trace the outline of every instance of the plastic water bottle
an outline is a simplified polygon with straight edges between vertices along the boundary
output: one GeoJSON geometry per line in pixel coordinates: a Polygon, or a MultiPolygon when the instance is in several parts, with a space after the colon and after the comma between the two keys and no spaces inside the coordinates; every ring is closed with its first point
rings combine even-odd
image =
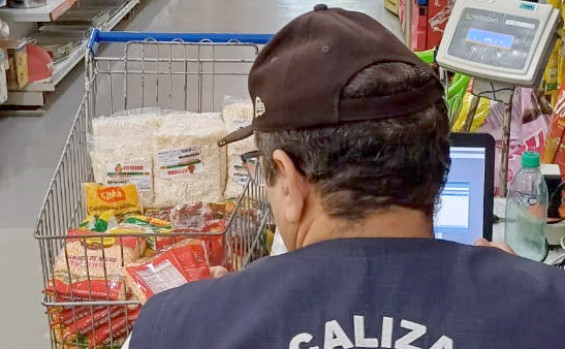
{"type": "Polygon", "coordinates": [[[548,189],[540,169],[540,158],[537,152],[524,152],[522,156],[522,168],[515,176],[512,182],[507,196],[505,224],[505,242],[520,256],[533,260],[542,261],[547,255],[546,229],[548,198],[548,189]]]}

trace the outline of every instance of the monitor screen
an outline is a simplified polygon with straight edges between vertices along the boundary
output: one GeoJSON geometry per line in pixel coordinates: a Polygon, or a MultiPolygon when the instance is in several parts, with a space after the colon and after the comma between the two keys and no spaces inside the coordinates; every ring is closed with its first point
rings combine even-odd
{"type": "Polygon", "coordinates": [[[466,38],[468,42],[484,45],[498,48],[507,49],[511,49],[515,38],[514,36],[505,34],[482,30],[472,28],[468,30],[467,38],[466,38]]]}
{"type": "Polygon", "coordinates": [[[440,206],[434,218],[434,229],[436,238],[472,245],[475,240],[483,236],[484,205],[486,150],[481,147],[460,147],[452,146],[450,151],[451,167],[446,184],[440,196],[440,206]]]}

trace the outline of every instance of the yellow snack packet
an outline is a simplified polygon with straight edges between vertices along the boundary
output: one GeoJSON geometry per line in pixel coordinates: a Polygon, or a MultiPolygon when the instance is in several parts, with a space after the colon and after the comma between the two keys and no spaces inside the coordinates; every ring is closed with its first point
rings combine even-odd
{"type": "Polygon", "coordinates": [[[141,211],[137,189],[135,184],[126,184],[119,186],[110,186],[94,183],[84,183],[84,189],[87,212],[88,215],[101,215],[112,209],[117,216],[132,213],[140,213],[141,211]]]}

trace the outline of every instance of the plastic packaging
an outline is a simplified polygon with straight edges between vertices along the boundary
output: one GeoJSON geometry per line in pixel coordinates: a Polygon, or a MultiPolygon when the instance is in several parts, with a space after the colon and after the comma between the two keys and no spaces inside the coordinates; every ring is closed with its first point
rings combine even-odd
{"type": "MultiPolygon", "coordinates": [[[[256,151],[254,135],[245,139],[227,145],[228,171],[227,175],[228,177],[224,197],[229,198],[240,196],[243,192],[244,187],[249,179],[249,177],[241,159],[241,155],[251,151],[256,151]]],[[[249,126],[253,119],[253,105],[251,101],[247,101],[237,98],[226,96],[224,102],[223,116],[228,133],[234,132],[243,127],[249,126]]]]}
{"type": "MultiPolygon", "coordinates": [[[[549,121],[549,115],[541,113],[541,108],[537,107],[534,102],[533,90],[530,88],[516,88],[513,98],[510,135],[510,143],[507,180],[510,184],[514,176],[520,170],[521,158],[521,154],[526,151],[535,151],[539,153],[543,151],[546,135],[548,131],[549,121]]],[[[495,188],[497,192],[500,186],[499,177],[501,160],[502,138],[502,129],[505,107],[503,103],[493,101],[491,104],[491,110],[484,123],[478,130],[478,132],[489,133],[496,140],[495,159],[495,188]]]]}
{"type": "Polygon", "coordinates": [[[153,258],[145,259],[130,264],[125,267],[125,271],[127,283],[138,300],[144,304],[149,298],[158,293],[173,288],[180,286],[188,282],[195,281],[210,277],[209,265],[206,254],[206,249],[202,241],[194,239],[189,239],[171,247],[170,250],[158,255],[153,258]]]}
{"type": "MultiPolygon", "coordinates": [[[[55,296],[56,300],[61,301],[73,300],[77,301],[100,300],[125,300],[126,294],[123,285],[123,273],[122,266],[139,258],[140,253],[145,249],[145,239],[134,237],[114,237],[109,234],[100,234],[100,238],[96,237],[80,238],[80,236],[93,233],[80,229],[68,230],[68,235],[78,237],[68,239],[65,246],[60,252],[56,259],[50,284],[45,291],[49,294],[55,296]]],[[[124,233],[120,230],[115,232],[124,233]]]]}
{"type": "MultiPolygon", "coordinates": [[[[473,120],[471,125],[470,132],[476,132],[484,123],[488,114],[490,113],[490,100],[486,98],[480,98],[473,120]]],[[[462,132],[464,128],[465,123],[470,107],[473,96],[471,93],[465,93],[462,103],[459,109],[459,113],[452,127],[452,131],[457,132],[462,132]]]]}
{"type": "Polygon", "coordinates": [[[123,111],[112,115],[95,118],[92,122],[92,134],[89,140],[90,152],[93,168],[94,178],[96,182],[108,185],[118,185],[131,183],[136,185],[142,205],[146,207],[152,207],[154,199],[153,180],[152,138],[154,132],[158,129],[160,120],[160,110],[155,108],[143,108],[123,111]]]}
{"type": "Polygon", "coordinates": [[[105,211],[112,210],[117,216],[133,213],[141,213],[142,208],[140,204],[136,186],[135,184],[126,184],[119,186],[110,186],[94,183],[84,183],[84,192],[87,211],[88,215],[102,215],[105,211]]]}
{"type": "Polygon", "coordinates": [[[544,179],[539,168],[539,154],[535,152],[526,152],[522,154],[522,168],[516,175],[510,187],[506,204],[505,227],[505,242],[520,256],[533,260],[540,261],[544,259],[547,253],[547,246],[545,229],[547,218],[548,196],[548,190],[544,179]]]}
{"type": "Polygon", "coordinates": [[[226,148],[217,146],[217,141],[226,135],[226,129],[219,113],[198,114],[183,112],[172,112],[162,116],[159,129],[154,133],[153,140],[155,207],[170,207],[182,202],[191,201],[197,201],[212,202],[221,200],[225,186],[227,161],[226,156],[226,148]]]}

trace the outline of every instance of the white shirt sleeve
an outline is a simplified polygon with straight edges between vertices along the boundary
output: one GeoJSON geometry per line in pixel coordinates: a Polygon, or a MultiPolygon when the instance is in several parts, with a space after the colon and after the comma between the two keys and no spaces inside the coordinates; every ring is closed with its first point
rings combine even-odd
{"type": "Polygon", "coordinates": [[[129,349],[129,346],[132,334],[130,332],[130,334],[127,338],[123,345],[122,345],[121,349],[129,349]]]}
{"type": "Polygon", "coordinates": [[[275,236],[273,242],[273,244],[271,250],[271,256],[274,256],[282,254],[289,252],[288,251],[285,245],[279,230],[277,226],[275,233],[275,236]]]}

